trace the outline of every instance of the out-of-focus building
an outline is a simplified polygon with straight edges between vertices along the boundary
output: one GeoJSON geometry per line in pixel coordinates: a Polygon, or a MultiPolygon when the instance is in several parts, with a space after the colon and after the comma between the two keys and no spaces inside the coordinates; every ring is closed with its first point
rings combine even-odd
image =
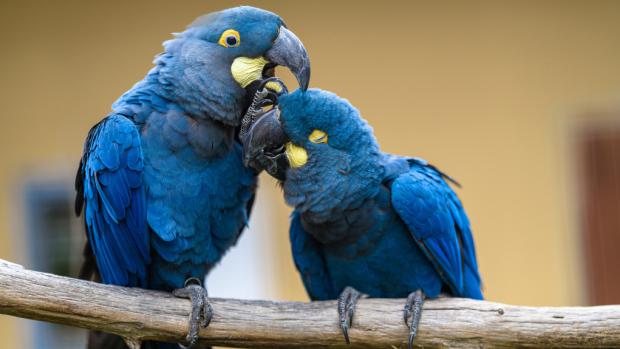
{"type": "MultiPolygon", "coordinates": [[[[461,182],[460,195],[472,221],[487,298],[501,302],[532,305],[572,305],[620,301],[619,269],[620,185],[620,5],[619,1],[583,1],[357,2],[242,2],[275,11],[305,43],[313,62],[311,86],[331,90],[350,100],[372,124],[384,151],[424,157],[461,182]]],[[[0,230],[0,257],[35,269],[75,276],[83,240],[80,221],[72,217],[72,182],[84,138],[90,127],[108,113],[112,102],[146,74],[162,42],[203,13],[238,5],[235,1],[108,1],[104,2],[7,0],[0,3],[0,230]]],[[[289,213],[273,180],[262,176],[258,209],[240,243],[207,281],[212,294],[219,296],[307,300],[291,259],[287,231],[289,213]]],[[[78,347],[82,334],[71,329],[2,316],[0,322],[1,347],[78,347]]]]}

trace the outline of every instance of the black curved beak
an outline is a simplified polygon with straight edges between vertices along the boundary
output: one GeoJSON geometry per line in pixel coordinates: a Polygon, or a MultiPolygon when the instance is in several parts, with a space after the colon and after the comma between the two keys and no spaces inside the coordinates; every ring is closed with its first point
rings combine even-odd
{"type": "Polygon", "coordinates": [[[292,32],[285,27],[281,26],[277,37],[274,42],[273,46],[264,54],[266,59],[275,64],[286,67],[291,70],[298,82],[301,89],[305,91],[308,87],[310,79],[310,62],[307,51],[299,38],[292,32]]]}
{"type": "Polygon", "coordinates": [[[240,135],[244,151],[244,164],[258,172],[264,170],[277,179],[283,181],[286,177],[286,171],[289,167],[289,163],[285,151],[285,145],[289,140],[283,129],[279,119],[279,109],[275,107],[270,110],[257,115],[255,120],[251,125],[247,131],[240,135]]]}

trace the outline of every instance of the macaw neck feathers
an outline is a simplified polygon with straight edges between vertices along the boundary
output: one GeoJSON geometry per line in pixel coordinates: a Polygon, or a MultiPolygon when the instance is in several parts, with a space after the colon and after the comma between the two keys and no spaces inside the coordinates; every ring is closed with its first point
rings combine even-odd
{"type": "Polygon", "coordinates": [[[157,56],[154,61],[155,66],[150,70],[144,79],[135,85],[115,102],[113,107],[116,112],[122,104],[148,104],[155,109],[170,108],[180,109],[185,114],[197,120],[214,120],[225,125],[235,127],[239,125],[241,117],[249,102],[246,97],[246,92],[235,82],[230,73],[230,64],[213,50],[213,44],[191,38],[177,38],[164,43],[165,51],[157,56]]]}
{"type": "Polygon", "coordinates": [[[350,170],[345,174],[336,171],[339,175],[336,180],[309,181],[295,176],[287,178],[285,185],[285,193],[287,201],[296,203],[296,210],[300,215],[302,224],[306,230],[323,243],[331,243],[352,241],[372,230],[372,222],[382,221],[382,215],[389,209],[389,182],[395,177],[409,170],[409,166],[405,158],[377,152],[375,155],[352,164],[350,170]],[[307,183],[304,187],[301,183],[307,183]]]}
{"type": "Polygon", "coordinates": [[[389,207],[389,188],[384,185],[379,185],[378,189],[373,196],[366,197],[357,204],[337,212],[333,211],[331,217],[326,220],[321,213],[316,214],[310,210],[300,214],[300,220],[303,228],[318,241],[325,245],[343,246],[344,245],[355,245],[354,249],[348,251],[350,254],[355,255],[363,251],[367,245],[380,238],[386,230],[378,229],[383,223],[390,212],[389,207]]]}

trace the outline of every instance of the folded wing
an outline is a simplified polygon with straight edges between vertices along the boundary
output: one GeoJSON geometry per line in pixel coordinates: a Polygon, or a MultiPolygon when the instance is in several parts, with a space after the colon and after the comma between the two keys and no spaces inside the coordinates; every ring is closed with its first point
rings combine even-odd
{"type": "Polygon", "coordinates": [[[444,179],[449,178],[434,167],[419,159],[409,159],[410,170],[400,175],[392,182],[392,203],[398,214],[408,227],[413,238],[432,263],[444,282],[450,289],[455,296],[482,299],[481,282],[478,270],[473,239],[468,219],[459,199],[444,179]]]}
{"type": "Polygon", "coordinates": [[[143,158],[139,134],[133,122],[122,115],[112,114],[93,127],[89,133],[76,179],[77,196],[76,201],[76,212],[80,214],[83,206],[88,241],[95,258],[99,273],[104,283],[126,286],[146,286],[147,280],[146,267],[150,261],[149,250],[149,233],[146,221],[145,187],[143,181],[143,158]]]}

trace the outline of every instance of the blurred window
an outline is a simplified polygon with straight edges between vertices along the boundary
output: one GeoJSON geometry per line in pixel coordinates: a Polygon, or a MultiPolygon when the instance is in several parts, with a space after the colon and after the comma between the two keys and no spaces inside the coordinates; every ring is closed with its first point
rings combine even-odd
{"type": "Polygon", "coordinates": [[[620,237],[620,124],[616,123],[612,125],[586,127],[581,131],[578,139],[580,171],[582,195],[582,228],[584,255],[586,259],[586,276],[589,301],[592,305],[607,304],[620,304],[620,237]]]}
{"type": "MultiPolygon", "coordinates": [[[[24,217],[27,230],[25,240],[25,246],[28,256],[27,267],[36,270],[66,276],[77,277],[82,259],[82,250],[84,242],[84,236],[81,225],[81,221],[76,218],[73,211],[73,204],[74,192],[69,183],[62,181],[53,181],[42,180],[29,182],[24,188],[24,217]]],[[[36,321],[31,321],[31,330],[33,348],[63,349],[68,348],[84,348],[86,340],[85,330],[66,326],[36,321]]]]}

